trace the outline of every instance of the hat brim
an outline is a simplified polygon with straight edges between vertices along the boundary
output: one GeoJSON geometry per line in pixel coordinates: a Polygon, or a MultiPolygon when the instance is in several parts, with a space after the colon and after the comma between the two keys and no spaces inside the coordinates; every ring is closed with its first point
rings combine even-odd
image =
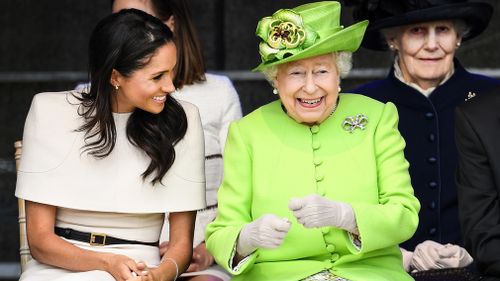
{"type": "Polygon", "coordinates": [[[365,31],[368,25],[368,21],[366,20],[352,25],[324,38],[320,38],[318,42],[307,48],[293,55],[280,60],[267,62],[263,62],[253,69],[254,72],[261,71],[266,68],[272,66],[290,62],[302,59],[326,54],[338,51],[347,51],[354,52],[360,47],[365,31]]]}
{"type": "Polygon", "coordinates": [[[464,3],[444,5],[414,11],[387,18],[379,21],[373,22],[368,28],[362,43],[363,47],[374,50],[379,50],[384,51],[388,49],[386,41],[380,30],[387,28],[425,22],[440,20],[447,20],[460,19],[465,21],[470,30],[462,40],[462,42],[475,37],[486,29],[493,12],[492,6],[487,3],[479,2],[473,2],[471,3],[464,3]]]}

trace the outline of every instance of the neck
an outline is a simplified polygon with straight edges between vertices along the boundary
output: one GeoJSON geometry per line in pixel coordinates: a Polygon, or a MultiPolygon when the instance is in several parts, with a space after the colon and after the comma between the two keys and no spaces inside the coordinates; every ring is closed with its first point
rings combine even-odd
{"type": "Polygon", "coordinates": [[[434,79],[416,79],[410,76],[406,70],[406,69],[401,68],[400,62],[397,56],[394,62],[395,75],[398,79],[404,83],[409,85],[413,85],[412,87],[416,86],[422,90],[426,90],[435,88],[447,81],[454,73],[454,67],[453,63],[447,74],[441,77],[434,79]]]}
{"type": "Polygon", "coordinates": [[[404,80],[408,82],[409,83],[413,83],[417,85],[424,90],[426,90],[430,88],[436,88],[443,80],[443,78],[439,79],[427,80],[413,80],[409,78],[411,77],[405,77],[404,75],[404,80]]]}

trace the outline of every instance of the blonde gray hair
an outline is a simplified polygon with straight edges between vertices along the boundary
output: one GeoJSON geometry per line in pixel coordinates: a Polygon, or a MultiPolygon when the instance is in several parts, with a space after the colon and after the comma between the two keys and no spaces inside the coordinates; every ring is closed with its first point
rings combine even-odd
{"type": "MultiPolygon", "coordinates": [[[[336,67],[340,77],[342,78],[346,77],[349,73],[352,67],[352,52],[341,51],[343,52],[335,52],[331,53],[334,58],[336,63],[336,67]]],[[[274,65],[266,68],[261,71],[265,76],[268,81],[273,85],[274,78],[276,80],[279,65],[274,65]]]]}

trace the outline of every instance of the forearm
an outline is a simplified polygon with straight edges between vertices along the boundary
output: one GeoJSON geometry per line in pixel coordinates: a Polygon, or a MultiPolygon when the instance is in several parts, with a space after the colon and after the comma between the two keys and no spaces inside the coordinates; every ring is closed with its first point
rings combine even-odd
{"type": "Polygon", "coordinates": [[[170,243],[167,252],[163,256],[160,264],[157,269],[152,269],[152,274],[156,271],[162,276],[162,280],[174,280],[177,276],[186,271],[190,263],[192,255],[192,244],[185,241],[181,241],[174,244],[170,243]]]}
{"type": "Polygon", "coordinates": [[[108,254],[85,250],[75,246],[58,236],[54,233],[54,229],[56,213],[56,207],[29,201],[26,201],[27,228],[28,240],[32,256],[39,262],[70,270],[75,271],[102,270],[106,270],[108,265],[108,254]]]}
{"type": "Polygon", "coordinates": [[[32,256],[39,262],[73,271],[81,271],[100,270],[107,271],[108,263],[109,258],[106,257],[113,254],[96,252],[82,249],[69,243],[53,233],[48,233],[44,235],[36,238],[29,239],[30,249],[32,256]]]}
{"type": "Polygon", "coordinates": [[[193,240],[194,224],[196,216],[196,211],[187,211],[185,212],[178,212],[170,213],[169,217],[170,231],[170,239],[167,251],[166,251],[162,257],[161,262],[158,268],[151,270],[152,273],[161,276],[160,280],[173,280],[186,270],[190,263],[193,251],[193,240]]]}

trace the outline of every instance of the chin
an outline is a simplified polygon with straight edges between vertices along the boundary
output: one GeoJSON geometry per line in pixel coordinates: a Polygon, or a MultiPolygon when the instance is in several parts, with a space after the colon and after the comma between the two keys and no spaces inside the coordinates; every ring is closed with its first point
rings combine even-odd
{"type": "Polygon", "coordinates": [[[300,122],[299,123],[307,124],[309,125],[314,124],[318,124],[321,119],[318,117],[303,117],[305,118],[300,118],[300,122]]]}
{"type": "Polygon", "coordinates": [[[161,108],[153,108],[145,109],[145,111],[147,111],[149,113],[154,114],[158,114],[162,112],[164,108],[163,107],[161,108]]]}
{"type": "Polygon", "coordinates": [[[444,80],[445,75],[441,74],[437,75],[430,75],[426,74],[428,75],[421,75],[420,78],[421,80],[432,81],[442,81],[443,78],[444,80]]]}

